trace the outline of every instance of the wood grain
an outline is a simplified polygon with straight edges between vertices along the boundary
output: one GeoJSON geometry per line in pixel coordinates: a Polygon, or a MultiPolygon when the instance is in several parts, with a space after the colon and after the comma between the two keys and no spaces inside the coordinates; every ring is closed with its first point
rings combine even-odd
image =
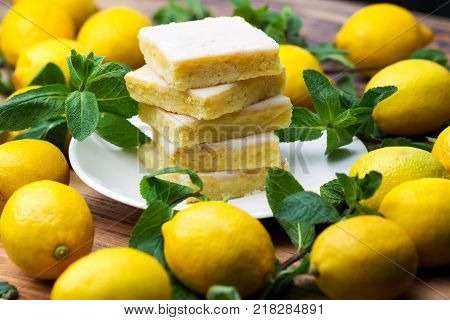
{"type": "MultiPolygon", "coordinates": [[[[106,247],[127,246],[129,235],[141,211],[105,197],[88,187],[72,172],[71,179],[71,186],[80,191],[88,203],[94,216],[96,231],[94,245],[94,250],[106,247]]],[[[343,1],[311,0],[273,0],[271,1],[253,1],[255,5],[269,3],[275,9],[279,9],[285,4],[291,4],[295,13],[300,15],[304,23],[302,33],[310,43],[318,43],[331,41],[342,23],[362,5],[343,1]]],[[[47,299],[52,285],[52,281],[43,281],[32,279],[24,274],[9,261],[0,243],[0,281],[8,281],[19,289],[21,299],[47,299]]],[[[447,269],[420,271],[417,282],[401,297],[407,299],[448,299],[450,295],[450,271],[447,269]]],[[[448,19],[431,16],[417,15],[428,25],[432,28],[436,35],[435,41],[430,45],[450,53],[450,41],[449,37],[450,23],[448,19]]],[[[287,237],[273,219],[267,219],[262,222],[270,233],[275,244],[277,258],[283,261],[295,252],[287,237]]],[[[135,8],[149,16],[157,9],[165,4],[166,0],[98,0],[99,8],[105,8],[120,5],[135,8]]],[[[286,298],[324,298],[311,283],[310,279],[304,277],[296,280],[297,285],[302,288],[286,298]]],[[[206,0],[205,2],[215,15],[231,15],[232,8],[226,0],[206,0]]],[[[3,16],[7,9],[5,3],[0,3],[0,15],[3,16]]],[[[363,79],[357,78],[360,91],[364,86],[363,79]]]]}

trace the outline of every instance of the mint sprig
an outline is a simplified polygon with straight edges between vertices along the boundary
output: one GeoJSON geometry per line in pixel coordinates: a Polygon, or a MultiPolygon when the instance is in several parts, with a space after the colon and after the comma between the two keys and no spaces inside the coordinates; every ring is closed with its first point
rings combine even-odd
{"type": "Polygon", "coordinates": [[[231,286],[215,285],[208,289],[208,291],[206,295],[206,299],[209,300],[241,300],[240,294],[236,288],[231,286]]]}
{"type": "Polygon", "coordinates": [[[16,300],[18,297],[18,291],[16,287],[6,282],[0,282],[0,300],[16,300]]]}
{"type": "Polygon", "coordinates": [[[91,53],[87,55],[78,54],[74,49],[67,60],[70,78],[67,86],[62,71],[54,64],[50,63],[41,69],[33,79],[31,83],[42,87],[18,95],[0,104],[0,130],[14,131],[28,129],[26,133],[20,135],[15,139],[32,138],[46,140],[52,142],[57,141],[58,147],[62,146],[68,131],[62,128],[66,126],[74,138],[81,142],[95,132],[107,141],[117,146],[125,148],[138,146],[147,140],[141,131],[129,123],[127,119],[137,115],[137,103],[129,96],[123,76],[131,70],[127,67],[113,62],[104,63],[104,57],[98,57],[91,53]]]}
{"type": "Polygon", "coordinates": [[[447,68],[448,69],[450,68],[448,64],[448,58],[446,53],[432,48],[424,48],[416,51],[411,54],[410,58],[413,59],[423,59],[432,61],[437,63],[447,68]]]}
{"type": "Polygon", "coordinates": [[[335,88],[325,76],[319,72],[314,70],[304,70],[303,77],[313,101],[315,112],[304,108],[294,108],[292,122],[290,126],[285,129],[277,130],[276,133],[282,142],[305,141],[315,140],[321,137],[325,131],[327,134],[327,146],[325,154],[329,155],[336,150],[352,142],[355,135],[364,131],[365,126],[370,125],[370,121],[373,121],[372,116],[373,108],[380,102],[396,92],[397,88],[392,86],[375,88],[371,89],[365,93],[361,100],[351,94],[335,88]]]}
{"type": "Polygon", "coordinates": [[[184,1],[184,5],[179,3],[182,1],[170,0],[167,6],[156,11],[152,19],[154,23],[158,25],[162,24],[166,24],[174,22],[183,22],[197,20],[205,18],[210,16],[210,13],[201,0],[188,0],[184,1]]]}

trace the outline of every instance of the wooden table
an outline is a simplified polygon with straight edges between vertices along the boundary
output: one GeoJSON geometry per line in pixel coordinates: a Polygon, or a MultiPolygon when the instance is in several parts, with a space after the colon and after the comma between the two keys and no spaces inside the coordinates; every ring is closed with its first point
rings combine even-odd
{"type": "MultiPolygon", "coordinates": [[[[72,172],[71,179],[71,186],[80,191],[88,203],[94,216],[96,229],[94,251],[105,247],[127,246],[129,236],[132,228],[140,214],[140,210],[121,204],[98,193],[87,186],[72,172]]],[[[302,33],[310,43],[320,43],[332,40],[335,34],[345,20],[362,5],[343,1],[311,0],[272,0],[268,1],[254,1],[254,4],[270,3],[274,9],[280,9],[283,4],[290,3],[294,11],[302,17],[304,24],[302,33]]],[[[21,299],[47,299],[53,282],[35,280],[23,274],[7,257],[0,243],[0,281],[8,281],[19,289],[21,299]]],[[[450,297],[450,271],[446,269],[420,271],[418,276],[420,280],[416,281],[409,291],[404,294],[401,298],[410,299],[441,299],[450,297]]],[[[428,16],[424,22],[432,28],[436,35],[434,42],[431,46],[450,53],[450,21],[443,18],[428,16]]],[[[281,229],[273,219],[267,219],[263,222],[270,233],[276,246],[276,256],[282,261],[286,260],[295,250],[281,229]]],[[[165,4],[166,0],[100,0],[98,5],[103,8],[119,5],[132,7],[137,9],[149,16],[158,8],[165,4]]],[[[231,15],[232,9],[226,0],[205,0],[214,15],[231,15]]],[[[307,294],[301,291],[294,297],[299,298],[305,297],[319,298],[323,297],[309,286],[308,282],[299,279],[298,284],[308,286],[307,294]]],[[[0,16],[4,14],[7,8],[0,2],[0,16]]],[[[359,78],[358,83],[358,89],[363,88],[364,82],[359,78]]]]}

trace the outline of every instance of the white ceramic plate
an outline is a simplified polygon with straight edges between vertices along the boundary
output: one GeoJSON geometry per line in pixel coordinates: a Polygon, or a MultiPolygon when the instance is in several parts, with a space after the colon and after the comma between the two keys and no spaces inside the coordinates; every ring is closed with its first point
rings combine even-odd
{"type": "MultiPolygon", "coordinates": [[[[69,155],[72,166],[77,175],[89,186],[100,193],[108,197],[131,206],[139,208],[145,208],[146,204],[139,194],[139,185],[141,178],[148,173],[138,160],[137,149],[124,150],[114,146],[103,140],[94,134],[81,143],[72,139],[69,150],[69,155]]],[[[281,143],[281,152],[284,158],[288,160],[291,172],[306,190],[318,192],[321,185],[335,178],[336,172],[348,173],[353,162],[368,151],[360,140],[356,139],[349,145],[335,152],[332,156],[326,157],[324,153],[326,146],[326,138],[324,135],[321,139],[309,142],[281,143]]],[[[231,200],[229,202],[243,209],[256,218],[267,218],[272,216],[264,191],[250,196],[231,200]]],[[[132,121],[141,128],[142,124],[132,121]]],[[[179,208],[186,206],[182,204],[179,208]]]]}

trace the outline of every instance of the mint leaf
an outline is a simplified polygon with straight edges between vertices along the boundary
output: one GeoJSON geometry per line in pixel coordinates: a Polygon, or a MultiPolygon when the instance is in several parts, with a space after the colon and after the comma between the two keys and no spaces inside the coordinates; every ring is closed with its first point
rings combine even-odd
{"type": "Polygon", "coordinates": [[[167,270],[168,272],[172,287],[173,297],[174,300],[196,300],[200,299],[199,295],[187,287],[178,280],[170,270],[167,270]]]}
{"type": "Polygon", "coordinates": [[[303,73],[303,77],[312,99],[314,107],[321,119],[323,124],[328,124],[333,122],[341,110],[341,105],[338,91],[332,86],[327,78],[320,72],[313,70],[305,70],[303,73]]]}
{"type": "Polygon", "coordinates": [[[68,97],[65,104],[66,113],[68,126],[74,138],[79,141],[83,141],[92,134],[95,130],[99,121],[99,112],[96,97],[94,93],[87,91],[73,91],[68,97]]]}
{"type": "Polygon", "coordinates": [[[279,218],[292,223],[303,223],[312,225],[326,223],[333,223],[339,220],[339,214],[335,208],[318,195],[312,192],[304,191],[289,196],[282,201],[279,212],[279,218]]]}
{"type": "Polygon", "coordinates": [[[435,49],[429,48],[423,48],[412,53],[410,57],[412,59],[423,59],[433,61],[443,66],[448,68],[448,61],[447,54],[444,52],[435,49]]]}
{"type": "Polygon", "coordinates": [[[18,297],[18,292],[17,288],[13,286],[6,282],[0,282],[0,300],[16,300],[18,297]]]}
{"type": "Polygon", "coordinates": [[[69,89],[65,86],[61,85],[51,85],[34,89],[18,95],[0,104],[0,130],[16,131],[26,129],[34,126],[44,121],[60,116],[64,111],[65,101],[69,93],[69,89]]]}
{"type": "Polygon", "coordinates": [[[173,215],[172,209],[166,204],[158,200],[151,201],[148,207],[141,215],[131,233],[129,243],[129,247],[134,248],[147,253],[156,258],[163,266],[167,265],[165,261],[163,250],[163,238],[161,228],[163,224],[171,219],[173,215]]]}
{"type": "Polygon", "coordinates": [[[231,286],[215,285],[208,289],[208,291],[206,295],[206,299],[209,300],[241,300],[240,294],[236,288],[231,286]]]}
{"type": "Polygon", "coordinates": [[[318,115],[309,110],[305,108],[293,108],[292,122],[289,128],[281,129],[275,132],[280,139],[281,142],[308,141],[317,139],[321,137],[325,128],[326,127],[322,125],[321,120],[318,115]]]}
{"type": "Polygon", "coordinates": [[[354,77],[353,75],[348,75],[348,74],[343,76],[338,80],[336,82],[336,87],[346,93],[354,97],[356,97],[356,92],[355,88],[354,77]]]}
{"type": "Polygon", "coordinates": [[[381,147],[402,146],[412,147],[424,150],[430,152],[432,151],[432,145],[426,143],[416,142],[410,139],[402,137],[398,137],[396,138],[389,138],[383,139],[381,143],[381,147]]]}
{"type": "Polygon", "coordinates": [[[47,141],[57,146],[61,150],[63,151],[65,146],[67,133],[67,126],[65,118],[61,117],[60,118],[44,121],[33,127],[21,133],[14,138],[14,140],[30,139],[43,140],[47,141]]]}
{"type": "Polygon", "coordinates": [[[338,182],[342,187],[344,192],[345,200],[349,206],[356,206],[360,200],[369,198],[373,196],[380,185],[382,180],[381,174],[375,171],[371,171],[362,178],[356,177],[350,177],[344,174],[338,173],[336,174],[338,182]]]}
{"type": "Polygon", "coordinates": [[[84,91],[84,87],[88,79],[91,74],[103,61],[105,57],[95,57],[92,52],[88,55],[78,54],[75,50],[71,50],[71,56],[67,57],[66,60],[68,65],[70,77],[70,82],[71,88],[76,89],[74,90],[84,91]]]}
{"type": "Polygon", "coordinates": [[[124,148],[129,148],[138,146],[146,142],[147,138],[140,130],[129,122],[129,121],[114,114],[108,113],[101,113],[98,123],[95,130],[96,133],[105,140],[119,147],[124,148]]]}
{"type": "Polygon", "coordinates": [[[146,176],[141,180],[140,187],[141,196],[150,204],[152,201],[158,200],[172,207],[176,206],[179,203],[192,196],[199,197],[203,197],[200,193],[203,189],[203,183],[200,177],[194,171],[181,167],[171,167],[155,171],[146,176]],[[198,187],[198,191],[194,191],[192,188],[186,186],[174,183],[161,179],[156,177],[163,174],[168,174],[170,173],[184,173],[188,175],[192,183],[198,187]]]}
{"type": "Polygon", "coordinates": [[[397,92],[397,87],[393,86],[387,86],[383,87],[380,87],[372,88],[365,92],[361,100],[357,106],[354,107],[374,108],[379,102],[389,97],[396,92],[397,92]]]}
{"type": "Polygon", "coordinates": [[[65,76],[61,70],[55,63],[49,63],[43,67],[34,77],[30,83],[30,86],[34,85],[45,86],[45,85],[58,84],[65,85],[66,83],[65,76]]]}
{"type": "Polygon", "coordinates": [[[353,139],[352,135],[345,129],[339,128],[328,128],[327,131],[327,147],[325,153],[327,155],[328,155],[335,151],[339,148],[346,145],[352,143],[353,139]]]}
{"type": "Polygon", "coordinates": [[[321,62],[329,61],[333,61],[338,62],[345,66],[350,67],[354,67],[353,63],[346,57],[349,53],[348,51],[339,49],[335,47],[333,43],[325,43],[313,46],[308,46],[307,49],[321,62]]]}
{"type": "Polygon", "coordinates": [[[337,209],[340,209],[345,204],[345,200],[344,191],[341,185],[337,179],[335,179],[326,183],[320,187],[320,193],[321,197],[331,204],[337,209]]]}
{"type": "Polygon", "coordinates": [[[130,71],[131,71],[129,67],[117,63],[111,62],[106,63],[102,65],[103,57],[94,57],[94,67],[90,73],[86,81],[86,86],[94,82],[99,81],[104,79],[115,78],[122,78],[130,71]]]}
{"type": "Polygon", "coordinates": [[[298,251],[305,247],[309,247],[313,240],[315,235],[315,230],[310,224],[302,224],[292,221],[283,219],[279,214],[280,207],[284,199],[290,195],[300,192],[304,190],[292,174],[285,170],[278,168],[270,168],[266,178],[266,195],[270,206],[275,218],[286,232],[294,245],[295,245],[298,251]]]}
{"type": "Polygon", "coordinates": [[[184,5],[180,5],[174,0],[170,0],[167,6],[155,12],[152,19],[154,23],[158,25],[162,24],[166,24],[174,22],[183,22],[197,20],[205,18],[210,16],[210,12],[208,10],[204,5],[202,1],[198,0],[187,0],[184,5]]]}

